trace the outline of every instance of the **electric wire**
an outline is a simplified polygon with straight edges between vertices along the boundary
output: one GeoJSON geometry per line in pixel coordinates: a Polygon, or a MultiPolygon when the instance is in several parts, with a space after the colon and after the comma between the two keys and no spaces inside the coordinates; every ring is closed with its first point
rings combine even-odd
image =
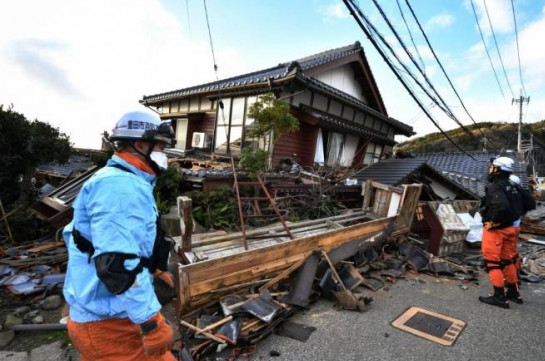
{"type": "Polygon", "coordinates": [[[486,0],[483,0],[485,10],[488,20],[493,37],[494,42],[498,55],[503,72],[510,91],[513,98],[514,98],[514,95],[510,82],[506,73],[503,61],[499,48],[496,37],[489,13],[486,2],[486,0]]]}
{"type": "Polygon", "coordinates": [[[430,120],[451,143],[462,152],[472,159],[478,161],[474,157],[462,148],[449,136],[445,132],[433,118],[413,92],[409,88],[406,83],[396,71],[390,60],[378,45],[368,28],[363,24],[361,19],[359,18],[354,9],[358,12],[359,15],[369,26],[370,22],[369,20],[354,2],[354,0],[342,0],[360,27],[364,32],[369,40],[378,52],[397,78],[402,84],[409,94],[417,104],[430,120]]]}
{"type": "MultiPolygon", "coordinates": [[[[413,80],[426,95],[444,112],[448,115],[448,111],[444,108],[424,86],[416,77],[406,65],[400,60],[395,51],[392,47],[384,37],[372,23],[366,18],[366,24],[369,28],[371,33],[378,37],[382,43],[388,50],[392,56],[396,59],[403,69],[403,71],[400,70],[396,65],[392,63],[392,67],[399,73],[403,72],[410,76],[413,80]]],[[[409,83],[405,82],[411,91],[415,91],[409,83]]],[[[384,53],[385,52],[381,44],[377,43],[384,53]]]]}
{"type": "Polygon", "coordinates": [[[189,4],[189,0],[185,0],[186,8],[186,14],[188,30],[188,36],[190,40],[191,38],[191,28],[190,17],[189,4]]]}
{"type": "Polygon", "coordinates": [[[410,11],[422,34],[427,44],[435,59],[447,80],[452,89],[457,97],[464,110],[469,117],[476,126],[482,137],[486,138],[485,134],[482,131],[473,117],[468,110],[466,106],[455,87],[438,57],[425,32],[412,7],[409,2],[409,0],[405,0],[406,4],[410,11]]]}
{"type": "Polygon", "coordinates": [[[522,74],[519,45],[518,34],[517,20],[516,19],[514,4],[513,0],[511,0],[511,4],[513,17],[514,25],[516,40],[517,49],[518,61],[519,72],[521,87],[524,93],[524,95],[527,95],[524,85],[522,74]]]}
{"type": "Polygon", "coordinates": [[[406,28],[414,48],[418,56],[421,63],[422,68],[425,70],[425,64],[416,44],[409,26],[407,22],[403,11],[401,7],[400,0],[396,0],[399,11],[406,28]]]}
{"type": "Polygon", "coordinates": [[[499,79],[488,50],[484,37],[482,30],[479,23],[477,13],[474,5],[473,0],[470,0],[475,19],[480,35],[482,41],[487,55],[492,69],[499,88],[504,100],[507,100],[505,96],[504,92],[501,86],[499,79]]]}
{"type": "Polygon", "coordinates": [[[439,106],[444,112],[462,128],[464,132],[472,137],[474,137],[473,133],[464,126],[456,117],[450,108],[446,103],[442,97],[433,85],[425,72],[419,65],[414,58],[414,57],[403,41],[378,2],[376,0],[372,0],[372,1],[386,23],[402,47],[405,52],[409,57],[414,66],[416,67],[430,88],[439,100],[443,106],[439,106]]]}
{"type": "Polygon", "coordinates": [[[209,35],[209,39],[212,55],[214,67],[215,74],[216,76],[216,80],[218,80],[218,67],[216,61],[213,43],[212,38],[208,13],[207,9],[206,0],[203,0],[207,25],[209,35]]]}
{"type": "MultiPolygon", "coordinates": [[[[211,50],[214,67],[215,76],[217,81],[219,81],[218,72],[218,67],[216,61],[211,31],[208,13],[207,9],[206,0],[203,0],[205,12],[206,21],[209,35],[209,39],[211,50]]],[[[221,90],[218,84],[218,98],[217,100],[218,114],[221,112],[223,122],[223,126],[224,132],[226,136],[226,140],[230,139],[229,138],[229,125],[225,122],[224,105],[221,96],[221,90]]]]}

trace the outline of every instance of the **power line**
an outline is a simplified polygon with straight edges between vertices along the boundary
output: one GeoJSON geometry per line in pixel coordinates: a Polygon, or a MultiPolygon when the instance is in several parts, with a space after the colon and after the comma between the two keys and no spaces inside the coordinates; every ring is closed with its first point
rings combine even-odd
{"type": "Polygon", "coordinates": [[[483,34],[482,30],[479,23],[478,18],[475,7],[473,1],[474,0],[470,0],[470,1],[473,11],[475,18],[476,23],[478,27],[479,32],[487,55],[492,69],[499,88],[504,100],[507,100],[504,93],[500,83],[499,80],[497,73],[495,69],[488,50],[483,34]]]}
{"type": "MultiPolygon", "coordinates": [[[[211,31],[206,2],[206,0],[203,0],[204,6],[207,25],[209,35],[209,39],[211,50],[214,65],[214,69],[216,81],[219,81],[218,74],[218,67],[216,62],[214,49],[213,44],[211,31]]],[[[229,136],[228,129],[229,125],[225,121],[224,106],[223,102],[221,98],[221,91],[218,85],[218,97],[217,101],[218,113],[221,112],[223,123],[223,127],[227,140],[229,136]]]]}
{"type": "Polygon", "coordinates": [[[423,77],[426,82],[435,94],[442,104],[444,106],[442,107],[438,105],[442,110],[464,130],[464,132],[474,138],[474,136],[456,117],[452,111],[430,81],[427,75],[415,60],[412,54],[408,49],[403,41],[391,23],[388,17],[384,12],[382,8],[376,0],[372,0],[382,17],[398,41],[401,45],[405,52],[409,57],[411,61],[415,66],[423,77]]]}
{"type": "MultiPolygon", "coordinates": [[[[444,108],[416,77],[408,67],[400,60],[392,46],[387,42],[383,36],[370,21],[366,20],[366,24],[370,29],[371,33],[378,37],[382,43],[388,50],[397,61],[403,69],[403,71],[398,68],[397,66],[392,63],[392,65],[398,73],[403,72],[410,76],[413,80],[428,97],[444,112],[450,117],[452,118],[452,112],[450,112],[444,108]]],[[[473,136],[462,124],[458,124],[470,135],[473,136]]],[[[414,92],[410,84],[406,83],[410,90],[414,92]]],[[[380,43],[376,43],[382,50],[384,52],[380,43]]],[[[434,91],[435,89],[431,86],[434,91]]],[[[435,93],[438,95],[436,90],[435,93]]],[[[428,84],[430,84],[428,80],[428,84]]]]}
{"type": "Polygon", "coordinates": [[[426,70],[425,68],[425,64],[421,55],[416,45],[409,26],[407,22],[401,7],[399,0],[396,0],[399,11],[405,25],[410,38],[413,45],[421,63],[423,69],[426,70]]]}
{"type": "Polygon", "coordinates": [[[190,40],[191,38],[191,28],[190,17],[189,4],[189,0],[185,0],[186,6],[186,13],[188,28],[188,34],[190,40]]]}
{"type": "Polygon", "coordinates": [[[214,66],[215,76],[216,74],[216,80],[220,80],[218,78],[218,67],[216,62],[213,44],[212,37],[209,20],[207,8],[206,4],[206,0],[203,0],[205,12],[206,19],[209,36],[209,40],[211,49],[214,66]]]}
{"type": "Polygon", "coordinates": [[[499,48],[494,30],[488,10],[486,3],[486,0],[483,0],[485,10],[491,30],[496,49],[499,57],[501,66],[506,80],[510,91],[512,95],[514,98],[514,94],[511,87],[508,77],[506,73],[501,54],[499,48]]]}
{"type": "Polygon", "coordinates": [[[406,83],[396,71],[390,60],[378,45],[371,33],[356,14],[354,10],[355,8],[359,15],[365,21],[367,25],[372,25],[368,19],[354,2],[354,0],[342,0],[360,27],[364,32],[369,40],[371,42],[397,78],[402,84],[409,94],[417,104],[430,120],[451,143],[462,152],[472,159],[477,161],[474,157],[462,148],[451,138],[443,130],[411,90],[406,83]]]}
{"type": "Polygon", "coordinates": [[[480,128],[477,124],[475,120],[469,112],[461,98],[449,76],[447,75],[446,71],[435,52],[429,40],[414,11],[409,2],[409,0],[405,0],[406,3],[423,36],[425,40],[435,59],[447,80],[452,89],[456,95],[459,101],[466,113],[472,121],[477,127],[481,135],[486,138],[486,137],[480,128]]]}
{"type": "Polygon", "coordinates": [[[513,17],[515,31],[516,39],[517,50],[518,60],[519,73],[521,86],[523,90],[525,95],[527,95],[524,85],[523,81],[521,65],[520,56],[519,46],[518,35],[517,23],[515,13],[514,3],[513,0],[511,0],[511,4],[513,17]]]}

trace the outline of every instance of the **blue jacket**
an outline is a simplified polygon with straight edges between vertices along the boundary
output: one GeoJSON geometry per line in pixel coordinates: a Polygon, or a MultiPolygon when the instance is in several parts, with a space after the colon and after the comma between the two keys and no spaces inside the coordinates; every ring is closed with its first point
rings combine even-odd
{"type": "MultiPolygon", "coordinates": [[[[85,238],[91,241],[95,249],[94,258],[103,253],[114,252],[137,255],[150,258],[156,234],[156,223],[157,211],[152,191],[155,184],[155,177],[136,168],[117,156],[112,156],[107,165],[119,164],[134,173],[107,166],[101,169],[85,183],[73,204],[74,212],[73,221],[65,227],[63,235],[67,245],[69,255],[66,278],[64,286],[64,296],[70,307],[70,318],[76,322],[89,322],[115,318],[128,318],[135,324],[143,323],[159,312],[161,307],[154,293],[152,276],[146,267],[139,273],[133,286],[120,295],[110,294],[97,276],[94,261],[88,262],[88,254],[80,252],[73,241],[72,231],[75,226],[85,238]]],[[[125,267],[130,270],[136,267],[140,259],[125,260],[125,267]]]]}

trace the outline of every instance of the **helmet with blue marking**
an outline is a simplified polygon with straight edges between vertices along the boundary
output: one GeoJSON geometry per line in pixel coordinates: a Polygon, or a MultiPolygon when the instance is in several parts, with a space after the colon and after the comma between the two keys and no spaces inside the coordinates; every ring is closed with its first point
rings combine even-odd
{"type": "Polygon", "coordinates": [[[139,140],[155,142],[163,142],[172,148],[176,144],[175,136],[170,122],[162,122],[156,114],[142,111],[134,111],[125,114],[119,119],[114,128],[110,137],[110,141],[119,141],[124,140],[131,141],[135,141],[139,140]]]}

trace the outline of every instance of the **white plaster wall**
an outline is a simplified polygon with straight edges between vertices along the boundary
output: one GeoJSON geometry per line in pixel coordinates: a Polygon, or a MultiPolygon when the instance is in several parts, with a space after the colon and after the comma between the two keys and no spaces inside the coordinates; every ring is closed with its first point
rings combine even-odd
{"type": "Polygon", "coordinates": [[[186,148],[187,131],[188,127],[188,119],[186,118],[182,118],[177,120],[176,131],[176,139],[177,141],[175,147],[177,149],[185,150],[186,148]]]}
{"type": "Polygon", "coordinates": [[[346,65],[326,71],[322,73],[315,75],[315,78],[350,95],[362,101],[367,104],[367,100],[365,98],[362,94],[362,87],[359,82],[356,81],[355,77],[355,73],[350,64],[346,64],[346,65]]]}

